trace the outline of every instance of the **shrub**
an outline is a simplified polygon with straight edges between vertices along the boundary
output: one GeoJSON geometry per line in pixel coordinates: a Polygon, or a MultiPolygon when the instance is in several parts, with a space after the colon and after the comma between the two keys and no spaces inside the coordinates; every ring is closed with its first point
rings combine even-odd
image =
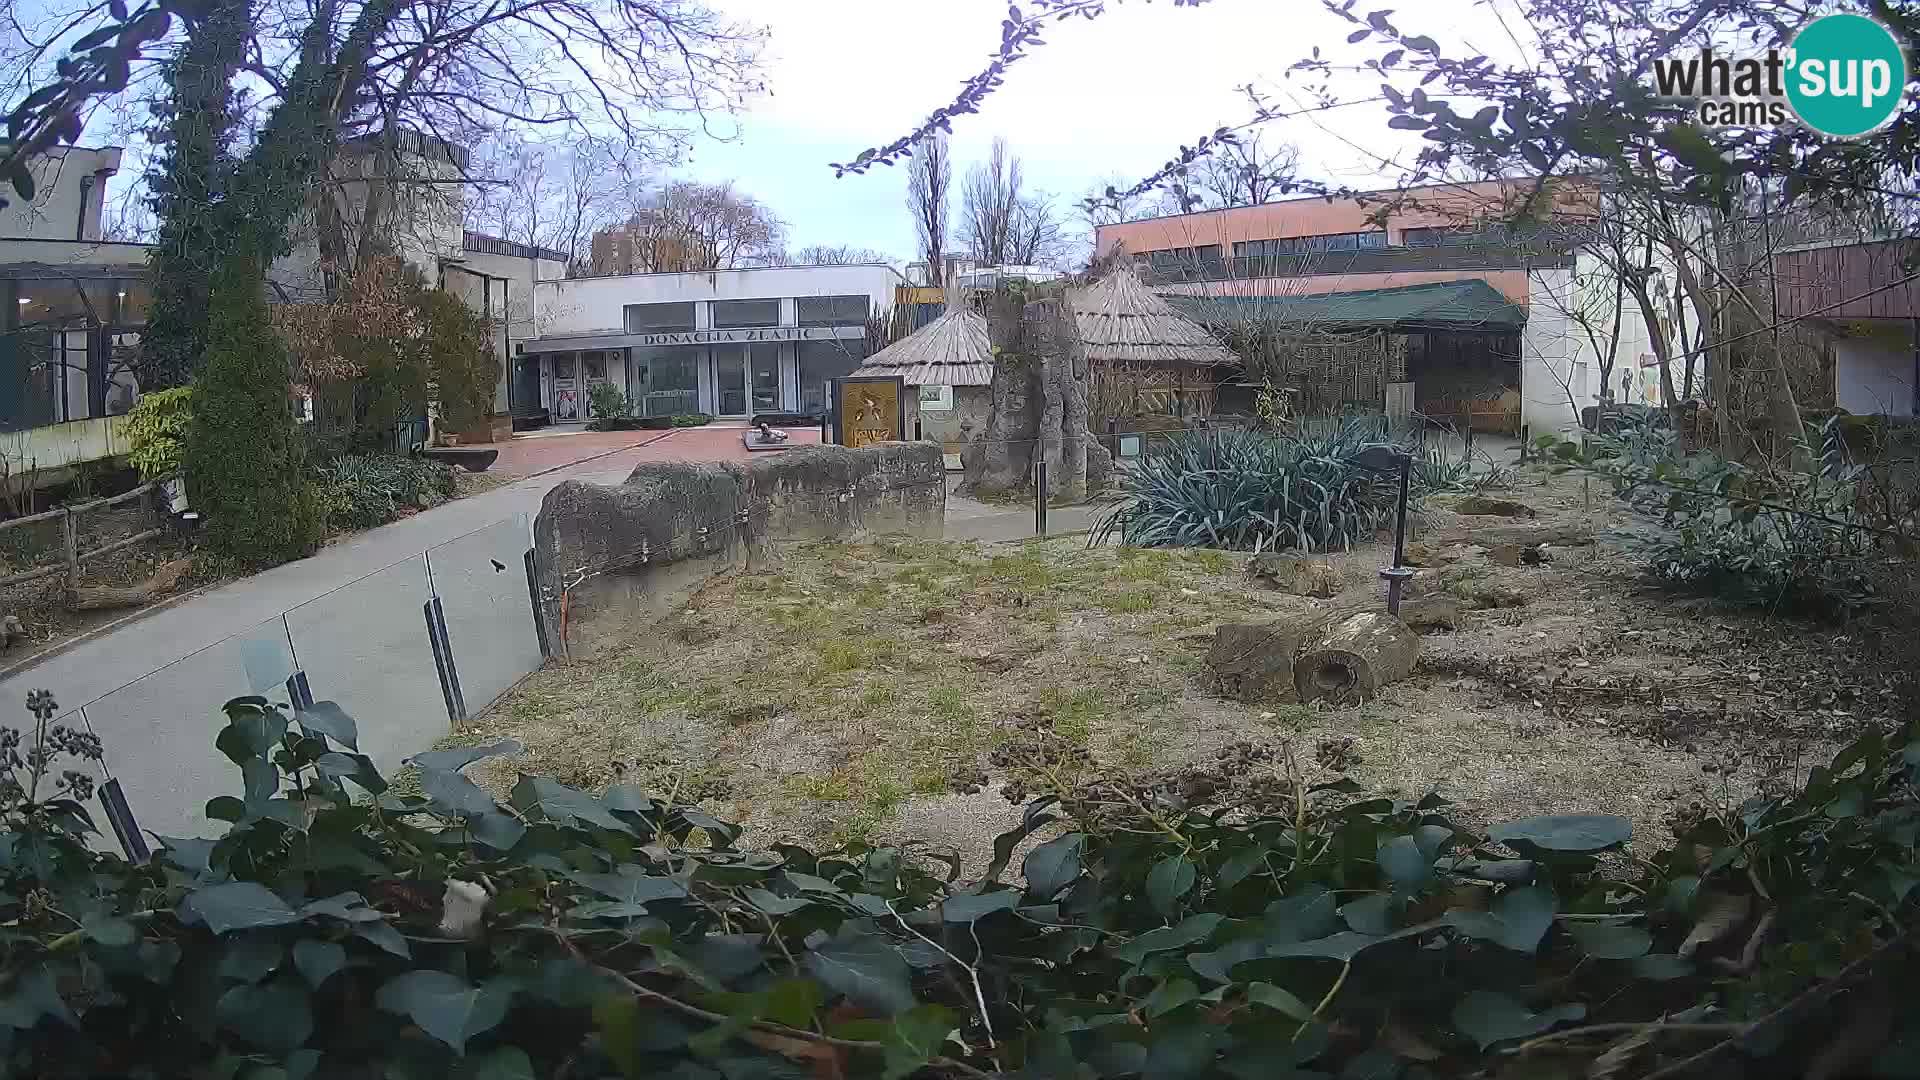
{"type": "Polygon", "coordinates": [[[671,426],[676,427],[693,427],[704,426],[713,422],[715,418],[711,415],[702,413],[692,413],[690,414],[677,414],[671,417],[671,426]]]}
{"type": "Polygon", "coordinates": [[[178,387],[144,394],[129,413],[127,433],[131,448],[129,461],[140,473],[142,479],[149,481],[178,473],[182,466],[183,444],[192,421],[192,391],[190,387],[178,387]]]}
{"type": "Polygon", "coordinates": [[[1099,542],[1117,533],[1125,543],[1141,546],[1203,546],[1245,550],[1300,549],[1312,551],[1344,550],[1366,539],[1393,517],[1397,503],[1397,479],[1362,469],[1352,462],[1361,452],[1380,443],[1374,423],[1364,420],[1303,427],[1297,438],[1253,431],[1212,430],[1177,434],[1151,452],[1133,469],[1122,473],[1114,503],[1097,519],[1093,536],[1099,542]]]}
{"type": "Polygon", "coordinates": [[[1369,798],[1347,779],[1311,785],[1289,759],[1261,762],[1260,786],[1219,786],[1209,806],[1183,805],[1172,787],[1097,782],[1034,800],[978,882],[959,886],[933,849],[866,846],[740,851],[736,826],[619,784],[598,795],[522,775],[505,807],[459,772],[471,762],[518,749],[510,742],[415,755],[421,795],[394,792],[357,744],[357,723],[331,702],[288,716],[258,697],[230,701],[215,746],[241,770],[244,794],[211,798],[205,815],[226,828],[217,839],[168,839],[144,867],[91,849],[85,768],[53,772],[100,758],[98,739],[51,724],[57,704],[33,692],[34,728],[0,735],[0,907],[9,948],[0,957],[0,1062],[16,1076],[1163,1076],[1641,1076],[1686,1060],[1724,1065],[1707,1075],[1806,1075],[1834,1056],[1900,1065],[1920,1030],[1920,1013],[1892,1005],[1920,970],[1912,949],[1920,745],[1912,731],[1862,736],[1799,790],[1677,825],[1677,843],[1647,858],[1609,857],[1631,838],[1626,818],[1580,815],[1528,818],[1474,833],[1448,817],[1445,800],[1369,798]],[[1036,835],[1016,885],[1002,883],[1017,847],[1036,835]]]}
{"type": "Polygon", "coordinates": [[[1611,480],[1617,494],[1645,515],[1641,524],[1620,534],[1623,545],[1643,560],[1650,578],[1664,589],[1714,597],[1737,605],[1797,614],[1843,617],[1879,601],[1869,581],[1875,539],[1855,506],[1861,469],[1848,463],[1839,423],[1830,419],[1821,431],[1820,467],[1814,472],[1762,472],[1707,451],[1681,455],[1675,435],[1658,412],[1632,417],[1611,435],[1589,436],[1585,445],[1547,441],[1550,451],[1564,463],[1601,472],[1611,480]]]}
{"type": "Polygon", "coordinates": [[[629,404],[622,390],[610,383],[601,383],[592,387],[589,392],[589,406],[593,416],[587,426],[588,430],[601,431],[626,430],[630,419],[629,404]]]}
{"type": "Polygon", "coordinates": [[[343,456],[321,467],[322,493],[330,525],[344,529],[367,528],[385,524],[409,512],[438,505],[456,493],[452,467],[428,458],[388,455],[343,456]]]}
{"type": "Polygon", "coordinates": [[[442,426],[455,432],[469,430],[486,421],[491,411],[500,368],[490,320],[467,307],[465,303],[449,292],[422,287],[412,298],[421,332],[419,346],[432,381],[432,391],[442,426]]]}
{"type": "Polygon", "coordinates": [[[206,517],[208,541],[216,553],[242,565],[270,564],[304,556],[318,543],[322,524],[318,501],[303,461],[303,444],[292,417],[288,354],[269,324],[261,274],[240,257],[232,257],[215,278],[205,363],[193,390],[191,419],[182,455],[193,504],[206,517]]]}

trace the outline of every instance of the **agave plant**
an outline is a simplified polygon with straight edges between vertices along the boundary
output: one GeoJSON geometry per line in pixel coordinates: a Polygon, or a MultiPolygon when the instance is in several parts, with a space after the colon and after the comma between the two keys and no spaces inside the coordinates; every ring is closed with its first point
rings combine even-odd
{"type": "Polygon", "coordinates": [[[1206,546],[1240,550],[1296,549],[1319,552],[1349,549],[1392,520],[1397,498],[1397,480],[1359,467],[1354,461],[1363,450],[1383,444],[1385,431],[1373,418],[1361,417],[1345,421],[1304,424],[1300,435],[1290,437],[1251,431],[1207,431],[1178,435],[1154,450],[1124,476],[1118,492],[1096,521],[1092,539],[1097,544],[1117,535],[1123,543],[1139,546],[1206,546]]]}

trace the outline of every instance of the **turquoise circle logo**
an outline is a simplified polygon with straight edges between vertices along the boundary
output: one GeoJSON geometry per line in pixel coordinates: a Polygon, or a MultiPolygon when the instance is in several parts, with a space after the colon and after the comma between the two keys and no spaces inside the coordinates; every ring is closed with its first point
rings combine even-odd
{"type": "Polygon", "coordinates": [[[1875,131],[1889,123],[1902,106],[1908,71],[1905,57],[1895,36],[1879,22],[1857,14],[1832,14],[1810,21],[1792,40],[1785,96],[1803,124],[1821,134],[1838,138],[1855,138],[1875,131]]]}

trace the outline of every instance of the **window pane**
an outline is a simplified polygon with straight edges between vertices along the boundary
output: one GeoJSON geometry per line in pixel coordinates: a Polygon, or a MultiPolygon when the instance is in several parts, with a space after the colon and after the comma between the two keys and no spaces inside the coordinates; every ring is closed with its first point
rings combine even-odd
{"type": "MultiPolygon", "coordinates": [[[[84,325],[105,318],[104,310],[90,321],[88,304],[82,297],[81,283],[68,279],[26,279],[18,282],[18,326],[84,325]]],[[[96,301],[106,290],[97,287],[87,299],[96,301]]],[[[88,283],[99,287],[105,283],[88,283]]]]}
{"type": "Polygon", "coordinates": [[[626,329],[630,333],[659,333],[692,331],[695,326],[694,304],[690,302],[676,303],[638,304],[625,306],[626,329]]]}
{"type": "Polygon", "coordinates": [[[749,361],[751,380],[752,412],[757,413],[778,411],[780,407],[779,350],[778,344],[755,344],[750,346],[749,361]]]}
{"type": "Polygon", "coordinates": [[[636,414],[649,417],[670,416],[699,412],[697,364],[706,356],[703,348],[663,348],[635,351],[633,388],[630,392],[636,414]]]}
{"type": "Polygon", "coordinates": [[[802,297],[797,300],[797,322],[801,326],[858,325],[864,323],[869,313],[870,301],[866,295],[840,295],[842,296],[802,297]]]}
{"type": "Polygon", "coordinates": [[[745,348],[741,346],[730,346],[715,349],[715,370],[718,414],[729,416],[746,414],[745,377],[745,348]]]}
{"type": "Polygon", "coordinates": [[[847,376],[858,367],[865,353],[864,340],[850,340],[843,342],[803,342],[798,345],[799,409],[803,412],[821,414],[827,409],[827,383],[829,379],[847,376]]]}
{"type": "Polygon", "coordinates": [[[123,279],[112,282],[116,295],[117,304],[114,319],[118,325],[144,325],[151,300],[151,283],[144,279],[123,279]]]}
{"type": "Polygon", "coordinates": [[[718,328],[742,328],[779,326],[780,302],[777,298],[757,300],[713,301],[712,306],[713,327],[718,328]]]}

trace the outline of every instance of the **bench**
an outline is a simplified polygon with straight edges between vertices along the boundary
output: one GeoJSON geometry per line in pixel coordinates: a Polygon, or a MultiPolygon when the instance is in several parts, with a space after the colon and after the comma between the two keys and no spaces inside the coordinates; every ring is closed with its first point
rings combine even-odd
{"type": "Polygon", "coordinates": [[[450,465],[457,465],[471,473],[484,472],[493,465],[499,454],[498,449],[487,449],[460,447],[430,447],[420,450],[421,456],[450,465]]]}

